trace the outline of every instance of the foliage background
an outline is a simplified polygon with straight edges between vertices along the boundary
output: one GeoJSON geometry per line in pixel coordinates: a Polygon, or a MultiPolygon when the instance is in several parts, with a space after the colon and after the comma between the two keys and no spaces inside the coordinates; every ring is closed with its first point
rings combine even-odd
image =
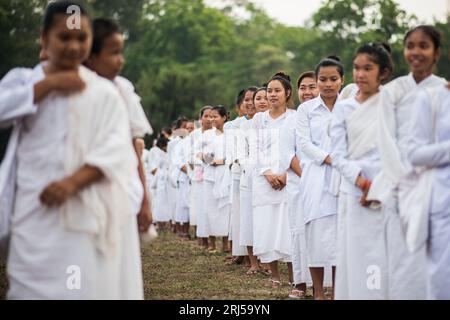
{"type": "MultiPolygon", "coordinates": [[[[402,39],[407,29],[419,23],[416,18],[407,14],[392,0],[324,0],[321,7],[304,27],[285,26],[269,17],[266,12],[248,0],[223,0],[224,6],[220,9],[207,6],[204,0],[85,0],[95,17],[104,16],[113,17],[119,20],[127,35],[126,64],[122,74],[134,82],[145,110],[156,131],[168,125],[181,114],[196,119],[198,111],[203,105],[222,104],[233,110],[235,94],[241,89],[253,85],[261,85],[275,72],[282,70],[291,75],[293,83],[301,72],[313,69],[320,59],[331,54],[339,55],[347,71],[346,82],[351,82],[351,62],[356,48],[362,43],[372,41],[388,41],[392,46],[395,65],[395,76],[406,74],[408,70],[402,56],[402,39]]],[[[38,38],[43,9],[48,1],[42,0],[0,0],[0,77],[12,68],[18,66],[33,67],[38,61],[38,38]]],[[[434,23],[443,32],[444,50],[436,69],[437,74],[449,78],[450,74],[449,48],[450,30],[448,16],[447,21],[434,23]]]]}

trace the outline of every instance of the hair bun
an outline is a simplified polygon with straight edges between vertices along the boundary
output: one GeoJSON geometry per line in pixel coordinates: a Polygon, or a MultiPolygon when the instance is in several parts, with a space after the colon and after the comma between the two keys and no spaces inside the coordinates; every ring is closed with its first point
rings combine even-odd
{"type": "Polygon", "coordinates": [[[334,60],[338,62],[341,62],[341,60],[338,56],[334,55],[330,55],[325,58],[328,59],[334,60]]]}
{"type": "Polygon", "coordinates": [[[388,43],[384,42],[377,42],[379,43],[375,43],[375,46],[382,48],[388,52],[390,55],[392,52],[391,46],[388,43]]]}
{"type": "Polygon", "coordinates": [[[276,77],[280,77],[286,79],[289,83],[291,80],[290,76],[286,74],[282,71],[278,72],[272,77],[272,79],[276,77]]]}

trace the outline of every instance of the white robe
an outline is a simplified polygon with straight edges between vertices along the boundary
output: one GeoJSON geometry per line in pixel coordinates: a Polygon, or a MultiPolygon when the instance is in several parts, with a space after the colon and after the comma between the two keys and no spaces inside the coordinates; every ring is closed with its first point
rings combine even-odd
{"type": "Polygon", "coordinates": [[[320,96],[302,104],[297,111],[296,132],[301,150],[309,159],[304,166],[300,183],[300,188],[302,212],[306,229],[307,260],[309,267],[330,267],[336,265],[336,230],[337,198],[332,192],[332,183],[331,179],[333,170],[331,166],[323,165],[325,159],[330,153],[330,140],[329,131],[332,115],[320,96]]]}
{"type": "MultiPolygon", "coordinates": [[[[121,299],[130,299],[134,300],[138,299],[142,300],[144,298],[140,247],[137,220],[137,216],[142,204],[144,193],[144,187],[139,176],[138,168],[136,167],[128,190],[131,202],[131,210],[122,232],[122,271],[121,299]]],[[[127,107],[128,117],[132,138],[142,138],[147,134],[152,134],[153,130],[150,125],[145,114],[142,106],[140,103],[140,98],[135,92],[134,87],[130,81],[118,75],[114,81],[117,88],[127,107]]]]}
{"type": "Polygon", "coordinates": [[[252,128],[257,131],[257,139],[256,143],[251,143],[251,148],[255,147],[255,151],[250,151],[251,154],[255,154],[257,163],[256,167],[253,171],[253,191],[252,195],[253,211],[253,252],[264,263],[269,263],[275,261],[291,262],[291,238],[289,226],[289,214],[287,204],[287,192],[285,188],[281,190],[274,190],[264,176],[264,172],[270,170],[275,174],[283,174],[280,170],[280,131],[290,113],[294,112],[288,109],[285,113],[274,119],[270,116],[269,111],[262,113],[257,113],[253,119],[252,128]]]}
{"type": "Polygon", "coordinates": [[[294,281],[295,284],[306,283],[312,283],[306,257],[306,249],[305,226],[303,221],[302,208],[300,204],[300,178],[290,168],[291,161],[295,155],[299,161],[306,159],[301,154],[295,129],[296,115],[292,113],[286,120],[281,131],[281,169],[287,172],[287,183],[286,187],[288,198],[289,223],[291,235],[292,250],[291,250],[294,281]]]}
{"type": "Polygon", "coordinates": [[[169,183],[167,187],[169,196],[167,205],[168,205],[171,216],[171,219],[174,224],[175,221],[176,204],[177,196],[177,182],[179,174],[179,171],[176,166],[174,162],[175,158],[174,154],[175,148],[178,143],[181,139],[180,137],[175,137],[168,142],[167,148],[167,152],[169,160],[168,179],[169,183]]]}
{"type": "Polygon", "coordinates": [[[409,159],[416,169],[429,168],[434,171],[432,177],[432,185],[431,202],[429,208],[428,260],[427,264],[428,284],[428,299],[450,299],[450,190],[450,90],[445,87],[438,87],[432,90],[424,90],[417,98],[414,108],[411,132],[409,159]]]}
{"type": "MultiPolygon", "coordinates": [[[[230,215],[231,207],[229,202],[230,188],[231,184],[230,173],[226,165],[214,166],[206,165],[204,172],[205,187],[204,192],[205,209],[207,213],[208,224],[210,229],[210,236],[219,236],[223,237],[228,236],[230,220],[230,215]]],[[[224,133],[218,134],[217,129],[212,129],[205,132],[205,139],[207,142],[204,150],[205,154],[213,154],[214,160],[225,160],[226,154],[225,137],[224,133]]]]}
{"type": "MultiPolygon", "coordinates": [[[[8,269],[10,287],[8,299],[120,299],[121,278],[120,273],[120,233],[125,217],[125,212],[129,212],[128,199],[124,193],[136,163],[131,144],[131,138],[126,108],[116,90],[110,82],[97,76],[86,68],[80,66],[80,75],[88,85],[82,93],[67,97],[52,93],[39,103],[31,114],[18,120],[16,128],[19,132],[20,138],[13,153],[12,159],[17,165],[17,174],[13,175],[17,190],[12,199],[15,204],[12,219],[12,229],[8,269]],[[48,208],[40,203],[39,194],[48,184],[71,174],[85,163],[100,168],[106,178],[82,190],[59,208],[48,208]],[[81,271],[80,289],[70,290],[70,273],[81,271]]],[[[45,77],[42,68],[39,64],[25,82],[30,84],[30,96],[33,96],[32,85],[45,77]]],[[[27,102],[32,104],[32,98],[27,102]]]]}
{"type": "MultiPolygon", "coordinates": [[[[414,215],[416,209],[410,209],[405,201],[407,192],[413,186],[418,185],[418,181],[411,171],[411,167],[405,153],[409,150],[408,139],[411,123],[411,106],[414,102],[420,88],[429,88],[441,85],[444,81],[436,76],[432,75],[417,84],[411,74],[393,80],[381,89],[382,107],[378,118],[379,146],[382,167],[380,173],[374,179],[368,198],[377,200],[394,209],[386,212],[386,228],[389,281],[389,299],[422,299],[426,298],[425,242],[416,245],[413,253],[409,252],[405,238],[409,237],[408,216],[414,215]]],[[[425,186],[421,192],[422,196],[430,188],[425,186]]]]}
{"type": "Polygon", "coordinates": [[[187,174],[180,169],[187,164],[185,155],[188,142],[190,141],[185,137],[180,140],[175,147],[173,153],[173,162],[175,165],[174,170],[178,171],[177,186],[177,190],[176,197],[177,195],[175,214],[175,221],[179,223],[184,224],[189,222],[189,215],[190,183],[189,178],[187,174]]]}
{"type": "Polygon", "coordinates": [[[243,256],[247,255],[247,247],[240,244],[241,228],[241,195],[240,182],[243,168],[239,162],[239,157],[238,152],[240,149],[243,142],[242,137],[241,127],[249,122],[245,117],[238,117],[232,121],[225,123],[224,128],[226,135],[226,155],[228,168],[231,164],[231,175],[230,198],[229,200],[231,204],[230,221],[229,238],[232,243],[232,256],[243,256]]]}
{"type": "Polygon", "coordinates": [[[169,183],[168,179],[169,161],[167,153],[162,150],[158,147],[153,147],[153,153],[154,157],[150,169],[152,171],[156,169],[156,172],[154,177],[155,195],[153,201],[153,213],[155,222],[169,222],[172,218],[169,204],[169,192],[168,187],[169,183]]]}
{"type": "Polygon", "coordinates": [[[361,104],[354,98],[350,98],[337,103],[333,111],[334,121],[331,129],[333,166],[338,169],[342,176],[339,198],[338,231],[338,248],[336,274],[336,299],[345,300],[366,299],[387,299],[388,287],[386,245],[384,224],[385,212],[390,208],[376,209],[362,207],[359,203],[362,193],[356,185],[356,179],[360,175],[367,179],[372,180],[380,171],[380,157],[377,147],[377,133],[376,122],[378,111],[382,102],[379,92],[361,104]]]}

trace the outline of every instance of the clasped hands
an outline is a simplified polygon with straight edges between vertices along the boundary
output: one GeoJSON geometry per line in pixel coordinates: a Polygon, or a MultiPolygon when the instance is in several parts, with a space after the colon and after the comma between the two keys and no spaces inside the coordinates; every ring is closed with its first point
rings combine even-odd
{"type": "Polygon", "coordinates": [[[266,179],[275,191],[276,190],[282,190],[286,185],[286,173],[281,175],[277,175],[273,174],[270,170],[266,172],[265,171],[264,175],[266,179]]]}

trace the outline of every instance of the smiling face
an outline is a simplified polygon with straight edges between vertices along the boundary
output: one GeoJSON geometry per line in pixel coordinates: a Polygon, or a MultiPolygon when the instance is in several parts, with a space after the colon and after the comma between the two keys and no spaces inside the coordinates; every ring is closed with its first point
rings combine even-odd
{"type": "Polygon", "coordinates": [[[363,53],[357,55],[354,61],[353,72],[353,78],[360,91],[366,95],[370,95],[377,92],[382,80],[380,74],[380,66],[374,62],[368,54],[363,53]]]}
{"type": "Polygon", "coordinates": [[[89,59],[87,64],[89,68],[93,70],[101,76],[106,78],[112,80],[120,73],[123,67],[124,63],[123,48],[124,50],[124,36],[120,33],[114,33],[103,41],[102,48],[99,54],[93,54],[89,59]]]}
{"type": "Polygon", "coordinates": [[[339,73],[337,67],[333,66],[328,66],[326,67],[320,67],[318,74],[317,79],[318,88],[322,97],[328,99],[332,99],[337,97],[340,90],[343,84],[343,79],[339,73]]]}
{"type": "Polygon", "coordinates": [[[280,81],[278,80],[273,80],[268,84],[267,91],[267,96],[269,103],[270,108],[276,108],[285,107],[286,105],[288,95],[289,97],[290,92],[286,92],[284,87],[280,81]]]}
{"type": "Polygon", "coordinates": [[[404,51],[404,57],[409,66],[412,73],[416,75],[417,74],[422,74],[424,73],[431,74],[433,67],[435,63],[439,58],[440,50],[435,48],[434,44],[429,36],[422,31],[423,30],[418,29],[409,35],[405,42],[404,51]]]}
{"type": "Polygon", "coordinates": [[[67,24],[67,16],[63,14],[58,14],[55,17],[51,27],[46,33],[41,35],[41,47],[49,63],[49,67],[55,70],[75,70],[85,61],[89,54],[92,43],[92,32],[89,20],[86,16],[81,16],[79,29],[68,29],[67,24]]]}
{"type": "Polygon", "coordinates": [[[251,119],[255,115],[256,111],[256,108],[253,101],[253,96],[254,92],[249,90],[249,91],[246,92],[243,103],[246,113],[247,117],[251,119]]]}
{"type": "Polygon", "coordinates": [[[300,102],[301,103],[316,98],[319,94],[319,90],[316,82],[314,78],[308,77],[304,77],[306,78],[303,78],[298,89],[298,95],[300,102]]]}
{"type": "Polygon", "coordinates": [[[269,108],[269,106],[267,98],[267,94],[266,90],[260,90],[255,94],[254,101],[255,107],[258,113],[259,112],[264,112],[268,110],[269,108]]]}
{"type": "Polygon", "coordinates": [[[223,128],[223,126],[226,120],[226,116],[222,117],[217,110],[211,110],[211,112],[212,126],[220,130],[224,129],[223,128]]]}

